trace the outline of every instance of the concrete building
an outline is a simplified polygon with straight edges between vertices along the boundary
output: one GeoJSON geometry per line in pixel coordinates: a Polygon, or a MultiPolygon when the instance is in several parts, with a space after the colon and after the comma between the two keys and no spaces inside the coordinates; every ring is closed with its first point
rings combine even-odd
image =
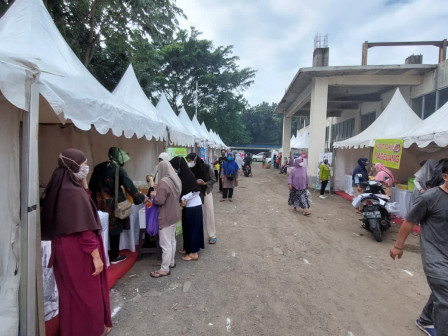
{"type": "Polygon", "coordinates": [[[423,120],[448,101],[448,65],[446,59],[447,41],[381,43],[364,43],[362,50],[362,66],[329,66],[329,47],[316,46],[313,57],[313,67],[299,69],[278,105],[275,113],[283,115],[282,153],[284,158],[290,155],[291,117],[310,116],[310,134],[308,156],[308,172],[310,179],[310,185],[314,183],[318,167],[318,160],[321,153],[332,151],[333,142],[349,138],[363,131],[378,117],[387,105],[397,86],[408,103],[423,120]],[[367,50],[373,46],[432,45],[439,48],[439,64],[422,64],[422,55],[413,55],[407,58],[404,64],[394,65],[367,65],[367,50]]]}

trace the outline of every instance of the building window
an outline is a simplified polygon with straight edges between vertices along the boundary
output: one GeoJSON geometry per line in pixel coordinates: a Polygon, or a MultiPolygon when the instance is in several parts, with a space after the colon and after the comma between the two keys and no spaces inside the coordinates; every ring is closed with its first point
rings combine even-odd
{"type": "Polygon", "coordinates": [[[354,132],[355,121],[355,117],[350,119],[346,120],[337,124],[332,125],[332,142],[344,140],[353,136],[354,132]]]}
{"type": "Polygon", "coordinates": [[[444,105],[448,102],[448,87],[440,90],[439,91],[438,108],[442,107],[444,105]]]}
{"type": "Polygon", "coordinates": [[[421,119],[425,119],[435,112],[436,108],[436,92],[433,92],[424,96],[424,103],[423,118],[421,119]]]}
{"type": "Polygon", "coordinates": [[[416,114],[417,114],[420,118],[422,114],[423,96],[419,96],[421,97],[414,98],[411,102],[412,108],[416,114]]]}
{"type": "Polygon", "coordinates": [[[438,109],[448,102],[448,87],[430,93],[416,98],[412,99],[411,104],[414,111],[421,119],[425,119],[435,112],[438,109]]]}
{"type": "Polygon", "coordinates": [[[363,115],[361,115],[361,132],[368,128],[375,120],[376,118],[376,112],[374,111],[363,115]]]}

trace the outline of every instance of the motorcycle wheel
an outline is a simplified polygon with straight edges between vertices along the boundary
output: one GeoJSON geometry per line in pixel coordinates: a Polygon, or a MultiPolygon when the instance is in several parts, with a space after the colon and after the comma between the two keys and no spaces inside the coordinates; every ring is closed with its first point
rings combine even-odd
{"type": "Polygon", "coordinates": [[[381,242],[382,240],[382,234],[379,221],[376,219],[368,219],[369,223],[369,227],[370,227],[373,234],[377,242],[381,242]],[[370,225],[371,222],[374,225],[370,225]],[[374,220],[374,224],[373,222],[374,220]]]}

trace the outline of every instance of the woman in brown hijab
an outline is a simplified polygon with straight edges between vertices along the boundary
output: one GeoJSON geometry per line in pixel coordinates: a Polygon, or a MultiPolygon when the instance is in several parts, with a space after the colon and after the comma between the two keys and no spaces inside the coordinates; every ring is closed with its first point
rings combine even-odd
{"type": "Polygon", "coordinates": [[[94,336],[104,335],[111,331],[112,324],[111,320],[107,272],[104,268],[105,262],[104,248],[101,233],[101,226],[95,205],[89,195],[86,179],[89,169],[84,153],[76,149],[67,149],[59,155],[58,166],[54,171],[45,191],[43,199],[43,208],[41,213],[42,233],[42,240],[52,240],[52,254],[48,267],[53,267],[59,294],[60,336],[77,335],[94,336]]]}

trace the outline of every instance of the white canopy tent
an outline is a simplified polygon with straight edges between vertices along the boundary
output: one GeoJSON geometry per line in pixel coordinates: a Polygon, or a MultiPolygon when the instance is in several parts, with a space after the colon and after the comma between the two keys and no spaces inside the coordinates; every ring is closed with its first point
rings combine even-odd
{"type": "MultiPolygon", "coordinates": [[[[346,189],[345,176],[347,174],[351,175],[352,170],[356,166],[358,158],[371,156],[370,152],[375,143],[375,139],[403,139],[410,134],[411,130],[421,125],[422,121],[409,106],[397,88],[389,103],[377,119],[365,130],[359,134],[346,140],[334,143],[335,153],[335,165],[334,182],[335,190],[342,190],[346,189]]],[[[392,169],[396,181],[403,180],[412,175],[418,168],[418,159],[421,155],[410,149],[408,150],[404,149],[401,163],[401,167],[399,171],[392,169]]]]}
{"type": "Polygon", "coordinates": [[[162,94],[156,108],[158,112],[159,119],[164,121],[168,126],[170,138],[171,142],[177,145],[185,147],[194,147],[194,136],[183,126],[178,117],[170,105],[164,94],[162,94]]]}
{"type": "Polygon", "coordinates": [[[334,143],[334,148],[352,148],[373,147],[376,139],[402,139],[409,134],[409,131],[417,126],[421,125],[422,121],[409,106],[397,88],[391,100],[387,106],[377,119],[365,130],[354,137],[334,143]]]}
{"type": "MultiPolygon", "coordinates": [[[[59,33],[41,0],[16,0],[0,20],[0,118],[1,122],[0,171],[6,180],[8,192],[0,196],[0,210],[5,219],[1,227],[0,244],[2,248],[0,275],[0,334],[11,335],[17,334],[20,310],[20,331],[22,335],[34,334],[37,320],[36,303],[36,282],[40,263],[37,245],[39,235],[38,226],[38,168],[39,160],[38,140],[38,122],[58,125],[62,122],[73,123],[78,130],[88,131],[93,124],[97,134],[105,134],[109,131],[116,136],[152,138],[151,130],[154,121],[122,103],[95,80],[75,55],[59,33]],[[21,302],[18,302],[19,281],[21,281],[21,302]],[[22,120],[22,140],[20,145],[20,124],[22,120]]],[[[48,148],[56,147],[60,143],[53,138],[49,143],[48,148]]],[[[39,308],[42,302],[37,301],[39,308]]]]}
{"type": "Polygon", "coordinates": [[[184,107],[182,107],[178,116],[179,119],[182,124],[187,130],[190,134],[194,136],[195,140],[195,142],[201,145],[206,140],[203,135],[199,132],[193,124],[188,115],[184,107]]]}
{"type": "Polygon", "coordinates": [[[290,146],[291,148],[300,149],[308,149],[309,147],[309,126],[306,126],[298,131],[296,136],[291,137],[290,146]]]}
{"type": "Polygon", "coordinates": [[[443,148],[448,146],[448,102],[414,128],[409,131],[409,136],[404,137],[404,147],[409,147],[415,143],[420,149],[429,146],[433,142],[439,147],[443,148]]]}
{"type": "Polygon", "coordinates": [[[202,122],[201,127],[204,132],[205,135],[206,133],[207,138],[208,146],[213,148],[216,147],[216,143],[213,138],[209,131],[208,130],[205,124],[205,122],[202,122]]]}
{"type": "Polygon", "coordinates": [[[205,132],[203,128],[201,126],[195,114],[192,119],[192,124],[193,124],[197,131],[205,141],[208,141],[209,136],[208,132],[205,132]]]}
{"type": "Polygon", "coordinates": [[[135,74],[134,70],[131,63],[113,92],[113,95],[122,101],[154,122],[149,126],[148,133],[153,135],[154,138],[158,140],[163,140],[167,139],[167,124],[159,120],[157,111],[142,89],[135,74]]]}

